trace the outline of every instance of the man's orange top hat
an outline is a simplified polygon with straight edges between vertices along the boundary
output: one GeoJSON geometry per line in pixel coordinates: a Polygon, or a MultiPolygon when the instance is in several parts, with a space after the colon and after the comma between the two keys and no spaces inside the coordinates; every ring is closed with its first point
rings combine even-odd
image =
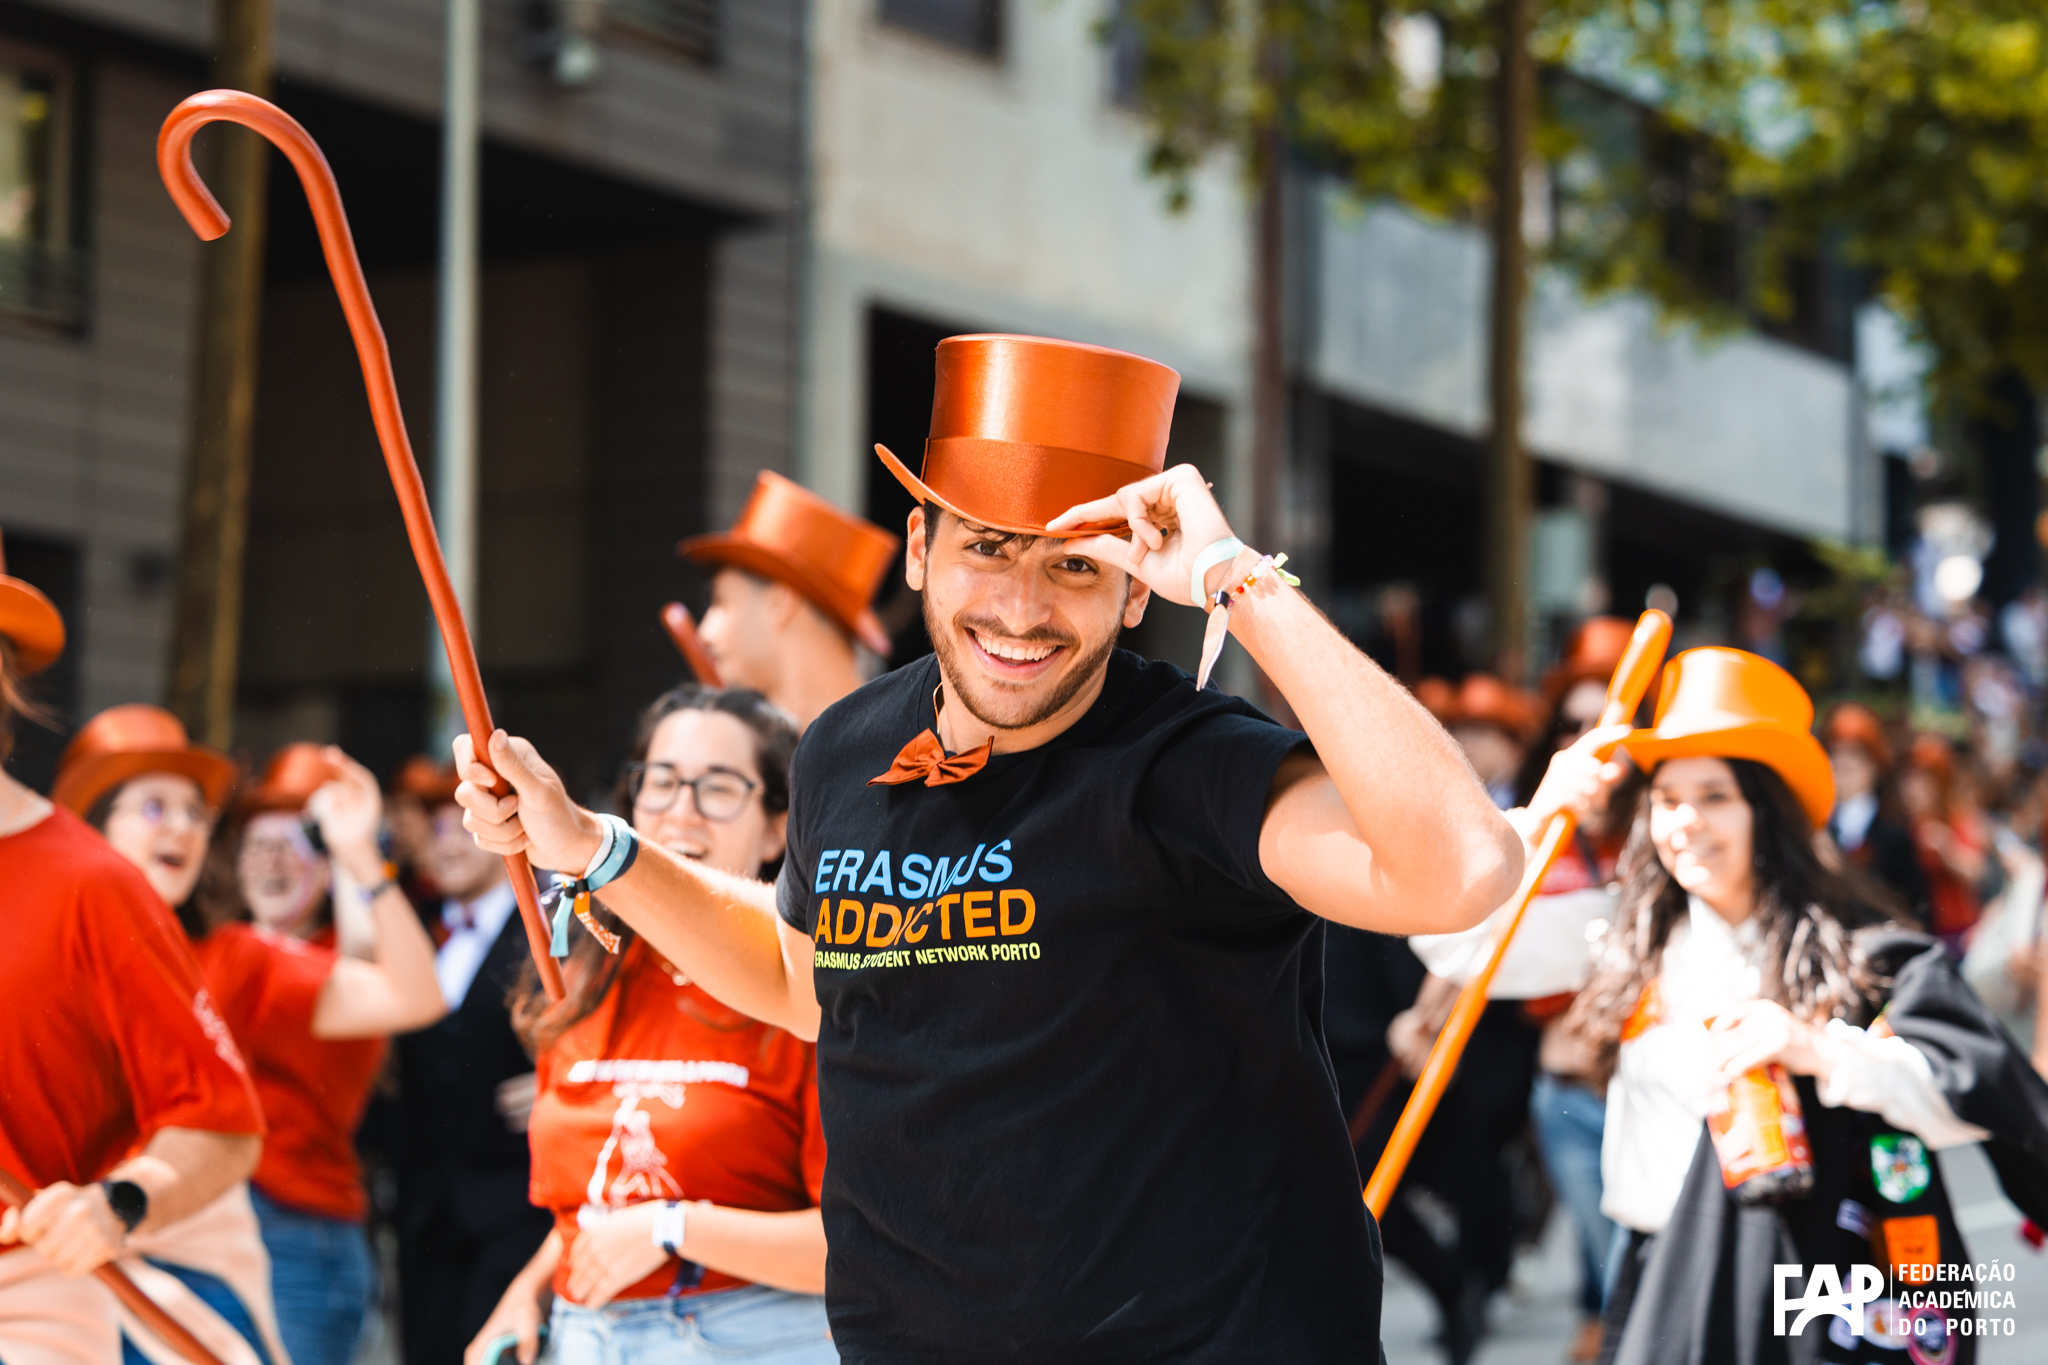
{"type": "Polygon", "coordinates": [[[1821,726],[1821,736],[1824,743],[1830,746],[1837,743],[1852,744],[1864,749],[1880,769],[1889,770],[1893,763],[1892,747],[1881,720],[1873,710],[1862,703],[1847,701],[1836,704],[1828,712],[1821,726]]]}
{"type": "Polygon", "coordinates": [[[1562,660],[1544,675],[1544,692],[1547,700],[1553,707],[1574,684],[1584,681],[1606,682],[1621,662],[1632,638],[1635,625],[1618,617],[1596,616],[1586,620],[1570,636],[1562,660]]]}
{"type": "Polygon", "coordinates": [[[341,774],[326,756],[322,745],[304,741],[287,744],[271,758],[260,784],[244,796],[239,805],[244,816],[271,811],[297,812],[304,809],[314,792],[341,774]]]}
{"type": "Polygon", "coordinates": [[[693,537],[678,543],[678,552],[701,563],[737,567],[788,585],[853,634],[870,650],[887,656],[892,644],[869,605],[900,544],[899,538],[880,527],[845,512],[798,483],[764,470],[734,526],[726,533],[693,537]]]}
{"type": "Polygon", "coordinates": [[[1038,337],[990,334],[949,337],[937,347],[935,396],[920,478],[884,446],[876,445],[877,456],[921,504],[932,503],[975,525],[1017,534],[1044,535],[1049,521],[1067,509],[1162,471],[1179,380],[1177,371],[1143,357],[1091,345],[1038,337]]]}
{"type": "Polygon", "coordinates": [[[415,754],[404,762],[393,779],[392,792],[413,796],[430,808],[452,802],[460,780],[451,764],[439,763],[425,754],[415,754]]]}
{"type": "Polygon", "coordinates": [[[0,542],[0,634],[13,643],[19,670],[23,676],[32,675],[46,668],[61,656],[66,640],[65,626],[60,614],[48,597],[33,585],[5,573],[4,542],[0,542]]]}
{"type": "Polygon", "coordinates": [[[1667,662],[1653,727],[1635,731],[1621,743],[1645,772],[1667,759],[1698,756],[1747,759],[1767,765],[1785,781],[1816,828],[1823,826],[1834,804],[1834,782],[1826,753],[1810,730],[1815,712],[1808,694],[1783,668],[1755,654],[1724,647],[1702,647],[1683,652],[1667,662]]]}
{"type": "Polygon", "coordinates": [[[236,765],[225,753],[191,742],[181,722],[166,710],[144,703],[110,707],[87,722],[64,749],[51,795],[54,801],[83,816],[102,797],[133,778],[152,773],[166,773],[189,778],[199,786],[209,810],[218,812],[236,776],[236,765]]]}

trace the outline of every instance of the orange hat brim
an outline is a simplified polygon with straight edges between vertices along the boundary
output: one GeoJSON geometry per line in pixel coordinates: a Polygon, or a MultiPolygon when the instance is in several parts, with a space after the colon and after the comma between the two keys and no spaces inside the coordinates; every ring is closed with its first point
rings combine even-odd
{"type": "Polygon", "coordinates": [[[1049,531],[1044,524],[1020,524],[967,509],[941,497],[885,446],[878,443],[873,447],[878,457],[903,486],[921,504],[933,503],[969,524],[1012,534],[1042,537],[1073,538],[1095,534],[1118,534],[1128,530],[1128,522],[1121,520],[1104,523],[1091,523],[1056,534],[1049,531]]]}
{"type": "Polygon", "coordinates": [[[1816,829],[1824,827],[1834,805],[1835,791],[1831,766],[1822,744],[1806,729],[1774,721],[1751,721],[1736,725],[1684,734],[1660,735],[1655,729],[1635,731],[1620,744],[1646,773],[1668,759],[1687,757],[1741,758],[1759,762],[1775,771],[1786,783],[1816,829]]]}
{"type": "Polygon", "coordinates": [[[236,765],[226,754],[198,745],[181,750],[117,752],[97,755],[72,765],[61,773],[51,793],[52,800],[83,817],[106,793],[135,778],[158,772],[190,778],[200,787],[209,811],[218,813],[236,776],[236,765]]]}
{"type": "Polygon", "coordinates": [[[728,533],[691,536],[678,544],[676,552],[699,563],[740,568],[788,585],[858,638],[865,647],[886,658],[894,646],[871,608],[864,604],[852,614],[833,602],[831,593],[809,567],[763,544],[728,533]]]}
{"type": "Polygon", "coordinates": [[[66,631],[62,616],[47,596],[26,581],[0,574],[0,635],[12,641],[21,675],[28,676],[44,670],[61,657],[66,641],[66,631]]]}

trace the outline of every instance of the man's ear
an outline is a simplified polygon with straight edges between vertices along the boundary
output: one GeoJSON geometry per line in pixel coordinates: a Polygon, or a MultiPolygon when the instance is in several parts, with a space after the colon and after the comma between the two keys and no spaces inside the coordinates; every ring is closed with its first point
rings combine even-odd
{"type": "Polygon", "coordinates": [[[769,580],[764,583],[761,590],[763,608],[769,622],[779,630],[786,629],[799,613],[808,606],[807,600],[799,593],[788,585],[777,580],[769,580]]]}
{"type": "Polygon", "coordinates": [[[921,503],[910,511],[906,524],[905,549],[905,580],[911,590],[920,592],[924,589],[927,564],[925,526],[927,511],[921,503]]]}
{"type": "Polygon", "coordinates": [[[1142,621],[1151,596],[1151,588],[1133,575],[1131,579],[1131,586],[1122,617],[1122,626],[1127,629],[1137,627],[1142,621]]]}

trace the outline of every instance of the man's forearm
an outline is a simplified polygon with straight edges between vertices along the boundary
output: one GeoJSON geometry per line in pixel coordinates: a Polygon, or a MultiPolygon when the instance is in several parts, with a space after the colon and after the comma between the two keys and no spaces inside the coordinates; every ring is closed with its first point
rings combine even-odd
{"type": "Polygon", "coordinates": [[[631,870],[597,893],[604,905],[627,922],[694,983],[732,1009],[807,1037],[815,1036],[819,1012],[808,979],[798,979],[785,962],[772,887],[755,880],[731,876],[645,842],[631,870]]]}
{"type": "Polygon", "coordinates": [[[131,1181],[142,1187],[148,1198],[148,1214],[138,1230],[155,1230],[196,1213],[254,1170],[261,1151],[260,1137],[171,1127],[158,1130],[142,1152],[116,1168],[108,1178],[131,1181]]]}
{"type": "MultiPolygon", "coordinates": [[[[1248,592],[1230,607],[1230,629],[1293,707],[1360,835],[1369,846],[1376,890],[1394,901],[1431,906],[1461,927],[1482,918],[1512,893],[1522,868],[1522,842],[1482,789],[1453,741],[1409,693],[1342,636],[1302,595],[1282,583],[1248,592]]],[[[1248,562],[1242,557],[1230,575],[1241,576],[1248,562]]]]}

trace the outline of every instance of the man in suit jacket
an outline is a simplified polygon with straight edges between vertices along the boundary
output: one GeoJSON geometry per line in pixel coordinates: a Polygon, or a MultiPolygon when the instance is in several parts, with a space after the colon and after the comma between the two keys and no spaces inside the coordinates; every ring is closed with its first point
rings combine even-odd
{"type": "Polygon", "coordinates": [[[506,1001],[529,953],[503,860],[479,850],[461,826],[461,811],[451,793],[432,805],[433,831],[421,858],[424,870],[448,895],[440,910],[436,970],[450,1012],[434,1026],[398,1039],[402,1126],[398,1213],[404,1355],[407,1365],[456,1365],[510,1281],[548,1234],[551,1217],[529,1203],[529,1155],[526,1126],[533,1099],[533,1064],[513,1030],[506,1001]]]}

